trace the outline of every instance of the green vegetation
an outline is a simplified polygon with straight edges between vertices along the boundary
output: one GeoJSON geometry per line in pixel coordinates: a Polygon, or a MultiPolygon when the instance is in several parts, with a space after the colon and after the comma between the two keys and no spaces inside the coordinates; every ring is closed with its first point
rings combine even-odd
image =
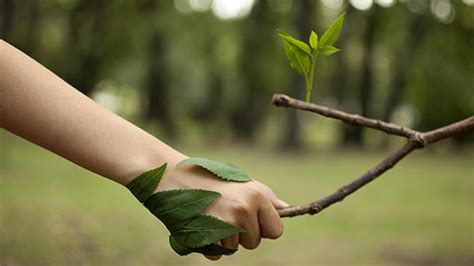
{"type": "MultiPolygon", "coordinates": [[[[166,228],[170,231],[169,242],[174,251],[180,255],[187,255],[193,252],[200,253],[206,255],[215,255],[232,254],[237,250],[227,248],[214,244],[217,241],[225,238],[236,233],[245,232],[241,228],[234,226],[215,217],[204,215],[203,212],[210,203],[220,196],[218,192],[196,189],[190,189],[168,190],[154,193],[160,182],[167,165],[166,163],[155,169],[150,170],[134,178],[127,186],[134,196],[154,215],[165,224],[166,228]]],[[[193,164],[198,165],[211,172],[216,176],[228,181],[241,182],[247,182],[251,180],[243,171],[234,166],[224,163],[212,161],[204,158],[195,157],[186,159],[177,164],[179,166],[193,164]]]]}
{"type": "Polygon", "coordinates": [[[322,36],[318,42],[318,34],[311,30],[309,41],[309,45],[292,37],[288,34],[282,31],[279,31],[279,36],[282,40],[284,44],[285,53],[292,68],[305,77],[306,87],[306,102],[310,102],[314,79],[316,62],[319,55],[329,56],[336,53],[341,50],[333,46],[333,45],[337,40],[342,29],[345,13],[343,13],[336,19],[322,36]]]}
{"type": "MultiPolygon", "coordinates": [[[[474,260],[472,203],[474,199],[474,182],[472,178],[473,153],[447,153],[432,148],[413,154],[382,177],[345,201],[316,216],[305,216],[284,220],[285,234],[277,241],[264,240],[257,252],[241,249],[235,255],[221,259],[220,265],[333,265],[369,265],[471,265],[474,260]]],[[[0,171],[0,264],[43,265],[104,265],[210,265],[200,254],[181,257],[172,252],[167,243],[168,231],[156,218],[141,207],[125,188],[85,171],[61,158],[21,140],[2,133],[2,159],[0,171]]],[[[276,154],[271,150],[246,148],[242,145],[223,148],[204,149],[199,147],[183,150],[188,153],[235,162],[253,177],[270,185],[281,198],[292,204],[302,204],[326,195],[379,161],[382,154],[370,152],[346,151],[341,153],[332,151],[294,155],[276,154]]]]}

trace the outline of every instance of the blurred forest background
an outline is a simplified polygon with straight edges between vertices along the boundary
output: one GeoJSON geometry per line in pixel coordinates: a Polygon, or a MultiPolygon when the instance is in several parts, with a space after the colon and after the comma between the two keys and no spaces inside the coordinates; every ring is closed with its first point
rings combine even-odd
{"type": "MultiPolygon", "coordinates": [[[[157,127],[160,137],[177,143],[190,136],[188,128],[192,128],[199,141],[237,141],[252,144],[266,142],[286,148],[297,149],[317,144],[317,119],[290,111],[276,110],[270,103],[272,94],[278,92],[301,98],[304,90],[303,78],[297,77],[289,67],[276,32],[277,27],[306,41],[312,28],[321,34],[335,17],[346,10],[347,16],[341,38],[337,44],[343,51],[330,58],[323,58],[318,62],[314,100],[347,111],[396,122],[422,130],[435,128],[472,114],[474,107],[474,1],[418,0],[398,2],[386,0],[373,2],[369,0],[346,2],[337,0],[315,1],[268,0],[259,1],[193,0],[160,1],[88,0],[33,1],[2,0],[0,6],[1,17],[0,36],[40,62],[78,89],[124,117],[157,127]]],[[[374,140],[361,129],[352,129],[335,125],[330,143],[357,146],[386,144],[384,139],[374,140]]],[[[457,138],[461,143],[465,136],[457,138]]]]}
{"type": "MultiPolygon", "coordinates": [[[[309,114],[273,107],[270,99],[275,92],[303,99],[305,81],[290,68],[275,29],[280,29],[307,41],[311,29],[321,34],[340,13],[347,12],[341,37],[335,45],[343,50],[334,56],[321,58],[317,64],[313,101],[339,109],[393,122],[420,130],[430,130],[472,115],[474,110],[474,0],[320,0],[142,0],[138,1],[116,0],[0,0],[0,37],[25,52],[91,98],[186,153],[235,163],[261,179],[291,203],[301,204],[333,191],[377,162],[402,140],[369,130],[353,128],[309,114]]],[[[350,199],[317,217],[285,219],[286,233],[282,239],[253,252],[241,251],[232,258],[224,258],[223,265],[310,265],[359,264],[390,265],[472,265],[474,261],[474,170],[472,166],[474,134],[470,133],[445,141],[409,158],[380,181],[350,199]]],[[[163,265],[206,265],[206,261],[197,256],[177,257],[167,247],[166,233],[132,200],[124,200],[126,192],[65,161],[1,131],[0,194],[0,265],[54,265],[75,264],[145,265],[157,262],[163,265]]]]}

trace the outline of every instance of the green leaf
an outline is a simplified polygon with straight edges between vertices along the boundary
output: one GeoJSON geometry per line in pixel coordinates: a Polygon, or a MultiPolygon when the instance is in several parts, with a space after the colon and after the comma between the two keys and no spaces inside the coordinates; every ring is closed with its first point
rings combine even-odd
{"type": "Polygon", "coordinates": [[[234,226],[216,218],[211,216],[200,215],[195,218],[191,220],[186,224],[179,229],[175,231],[171,232],[173,238],[184,246],[188,248],[196,248],[205,246],[213,243],[217,241],[225,238],[233,234],[244,232],[241,228],[234,226]]]}
{"type": "Polygon", "coordinates": [[[230,249],[215,244],[211,244],[203,247],[197,248],[188,248],[182,245],[171,235],[169,237],[170,244],[174,251],[180,255],[184,256],[189,254],[193,252],[200,253],[204,255],[209,255],[213,256],[218,255],[228,255],[236,252],[238,250],[230,249]]]}
{"type": "Polygon", "coordinates": [[[225,180],[232,181],[243,182],[247,182],[252,180],[247,174],[240,169],[232,165],[220,162],[212,161],[204,158],[195,157],[189,158],[184,160],[177,164],[177,168],[184,165],[194,164],[198,165],[214,174],[219,177],[225,180]]]}
{"type": "Polygon", "coordinates": [[[297,62],[297,63],[302,70],[302,71],[304,75],[308,75],[310,71],[310,57],[306,54],[303,53],[298,50],[297,50],[292,47],[293,48],[291,48],[295,55],[297,62]]]}
{"type": "Polygon", "coordinates": [[[304,66],[305,65],[300,64],[301,59],[300,61],[297,57],[296,54],[292,49],[291,46],[285,43],[284,44],[285,53],[290,64],[290,67],[297,71],[300,75],[306,75],[306,70],[304,66]]]}
{"type": "Polygon", "coordinates": [[[167,164],[165,162],[163,165],[157,168],[148,171],[142,174],[135,178],[130,182],[126,186],[139,201],[143,203],[156,189],[166,168],[167,164]]]}
{"type": "Polygon", "coordinates": [[[313,31],[311,31],[309,42],[311,47],[314,49],[317,49],[318,45],[318,35],[313,31]]]}
{"type": "Polygon", "coordinates": [[[338,52],[341,50],[333,46],[327,45],[329,46],[326,46],[320,49],[319,52],[322,55],[328,56],[338,52]]]}
{"type": "Polygon", "coordinates": [[[291,67],[296,70],[299,74],[304,75],[308,75],[310,68],[310,59],[312,56],[310,47],[307,44],[292,37],[286,33],[278,29],[279,36],[283,42],[286,55],[291,67]]]}
{"type": "Polygon", "coordinates": [[[170,245],[174,251],[178,254],[182,256],[187,255],[193,252],[193,250],[182,245],[171,235],[170,234],[169,239],[170,245]]]}
{"type": "Polygon", "coordinates": [[[283,42],[287,43],[292,46],[297,48],[308,55],[308,56],[312,56],[310,47],[305,43],[292,37],[286,33],[279,31],[279,36],[282,40],[283,42]]]}
{"type": "Polygon", "coordinates": [[[291,67],[296,70],[299,74],[303,75],[307,75],[309,72],[309,58],[307,55],[297,48],[286,43],[284,43],[285,52],[288,59],[291,67]]]}
{"type": "Polygon", "coordinates": [[[345,11],[334,21],[328,29],[322,36],[319,42],[319,48],[323,48],[328,45],[330,46],[334,44],[339,36],[340,32],[341,32],[345,15],[345,11]]]}
{"type": "Polygon", "coordinates": [[[144,205],[159,219],[164,223],[170,231],[174,230],[196,216],[201,214],[210,203],[220,196],[218,192],[196,189],[184,189],[179,190],[171,190],[163,191],[153,194],[146,200],[144,205]]]}

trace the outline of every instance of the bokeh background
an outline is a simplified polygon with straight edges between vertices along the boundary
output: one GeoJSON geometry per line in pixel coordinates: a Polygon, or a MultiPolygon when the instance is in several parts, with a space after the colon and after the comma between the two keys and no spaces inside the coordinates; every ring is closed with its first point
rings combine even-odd
{"type": "MultiPolygon", "coordinates": [[[[176,0],[172,1],[80,0],[0,0],[0,37],[31,56],[78,89],[109,109],[141,126],[186,154],[234,163],[273,188],[276,193],[291,204],[302,204],[321,197],[361,174],[402,143],[402,139],[369,130],[349,127],[314,115],[271,106],[272,93],[285,93],[298,98],[304,96],[304,80],[290,69],[276,33],[277,28],[306,40],[311,29],[321,34],[340,13],[347,11],[343,32],[336,45],[343,51],[331,57],[320,58],[317,64],[313,101],[350,112],[394,122],[420,130],[432,129],[474,114],[474,0],[350,0],[176,0]]],[[[220,259],[219,265],[474,265],[474,134],[470,133],[440,143],[411,155],[380,179],[349,198],[314,217],[304,216],[285,220],[285,233],[278,241],[264,241],[256,251],[241,250],[233,256],[220,259]]],[[[179,257],[169,248],[166,229],[121,187],[2,130],[0,136],[0,265],[215,265],[198,255],[179,257]]]]}

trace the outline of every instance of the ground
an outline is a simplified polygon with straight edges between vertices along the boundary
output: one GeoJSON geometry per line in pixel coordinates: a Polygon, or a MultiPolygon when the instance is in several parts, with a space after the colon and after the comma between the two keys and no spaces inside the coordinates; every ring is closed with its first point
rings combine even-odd
{"type": "MultiPolygon", "coordinates": [[[[221,258],[220,265],[474,265],[474,182],[473,153],[440,153],[429,150],[415,152],[389,172],[356,194],[316,216],[304,216],[284,219],[285,233],[278,241],[265,240],[256,251],[239,250],[235,256],[221,258]]],[[[166,229],[136,201],[125,188],[86,171],[63,159],[2,131],[0,181],[0,265],[215,265],[199,255],[178,256],[169,248],[166,229]]],[[[301,204],[322,197],[362,173],[381,159],[386,152],[360,151],[316,151],[298,155],[277,153],[273,150],[229,146],[212,150],[197,147],[185,150],[189,154],[231,162],[243,168],[252,176],[273,187],[274,191],[291,204],[301,204]]]]}

